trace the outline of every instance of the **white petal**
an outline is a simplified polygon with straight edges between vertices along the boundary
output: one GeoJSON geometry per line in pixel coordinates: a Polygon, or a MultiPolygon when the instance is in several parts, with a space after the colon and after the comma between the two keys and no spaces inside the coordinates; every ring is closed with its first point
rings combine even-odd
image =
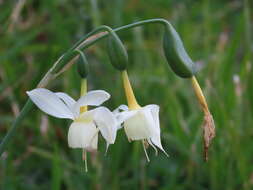
{"type": "Polygon", "coordinates": [[[109,144],[113,144],[115,142],[117,130],[117,122],[115,117],[113,113],[108,109],[104,107],[100,107],[96,109],[95,110],[94,118],[93,118],[96,125],[99,129],[102,135],[109,144]]]}
{"type": "Polygon", "coordinates": [[[160,134],[158,134],[160,135],[156,134],[152,136],[151,139],[152,143],[155,145],[161,150],[168,156],[167,152],[164,150],[162,145],[161,142],[160,134]]]}
{"type": "Polygon", "coordinates": [[[73,122],[70,127],[68,133],[68,141],[69,147],[74,148],[83,148],[87,150],[88,151],[93,151],[97,149],[98,137],[98,130],[93,122],[73,122]]]}
{"type": "Polygon", "coordinates": [[[152,133],[154,132],[153,128],[154,122],[150,111],[145,109],[140,109],[136,114],[128,119],[124,122],[124,128],[128,139],[132,140],[136,140],[147,139],[152,137],[152,133]]]}
{"type": "Polygon", "coordinates": [[[58,118],[66,118],[73,119],[73,117],[74,117],[72,113],[63,101],[56,95],[52,92],[46,89],[42,88],[38,88],[27,92],[28,95],[35,104],[38,107],[43,111],[48,114],[58,118]]]}
{"type": "Polygon", "coordinates": [[[80,98],[76,103],[74,106],[74,111],[78,113],[79,113],[81,105],[82,106],[88,106],[86,105],[94,106],[98,106],[110,98],[110,94],[103,90],[93,90],[95,91],[90,91],[85,95],[80,98]]]}
{"type": "Polygon", "coordinates": [[[126,117],[122,117],[124,113],[128,113],[125,111],[128,111],[128,106],[124,105],[120,105],[119,107],[114,110],[113,109],[113,114],[114,114],[116,118],[118,123],[117,125],[117,129],[120,129],[124,126],[120,125],[126,120],[124,118],[126,117]]]}
{"type": "Polygon", "coordinates": [[[151,113],[155,123],[155,130],[151,138],[152,143],[160,149],[167,155],[167,154],[163,148],[161,142],[160,133],[160,129],[159,112],[159,106],[157,105],[149,105],[144,107],[144,108],[149,109],[150,109],[151,113]]]}
{"type": "Polygon", "coordinates": [[[122,111],[128,111],[129,107],[128,109],[128,106],[124,105],[120,105],[119,107],[114,110],[113,111],[114,114],[120,113],[122,111]]]}
{"type": "Polygon", "coordinates": [[[62,92],[58,92],[56,93],[55,93],[59,98],[63,100],[66,105],[67,105],[70,110],[72,110],[74,105],[76,102],[74,99],[67,94],[62,92]]]}
{"type": "Polygon", "coordinates": [[[116,120],[117,118],[118,127],[117,127],[118,129],[122,128],[121,124],[128,119],[136,114],[138,111],[134,111],[136,110],[132,111],[125,111],[118,113],[115,114],[116,120]]]}
{"type": "Polygon", "coordinates": [[[93,90],[95,91],[90,91],[79,99],[77,103],[78,104],[81,106],[89,105],[94,106],[98,106],[102,104],[104,102],[110,98],[110,94],[103,90],[93,90]]]}
{"type": "Polygon", "coordinates": [[[150,104],[152,105],[148,105],[142,108],[151,113],[153,121],[154,121],[154,129],[156,132],[157,133],[161,134],[160,133],[160,128],[159,113],[159,106],[154,104],[150,104]]]}

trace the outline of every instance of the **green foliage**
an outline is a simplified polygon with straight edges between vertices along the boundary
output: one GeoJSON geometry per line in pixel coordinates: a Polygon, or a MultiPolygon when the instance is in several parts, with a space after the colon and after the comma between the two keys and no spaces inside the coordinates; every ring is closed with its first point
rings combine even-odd
{"type": "MultiPolygon", "coordinates": [[[[25,91],[33,89],[44,74],[60,56],[64,52],[84,35],[101,24],[116,27],[138,20],[157,17],[169,20],[178,32],[191,58],[195,61],[198,72],[197,77],[204,91],[216,123],[217,135],[212,144],[208,163],[203,163],[201,133],[202,115],[188,80],[179,78],[169,70],[162,52],[162,40],[163,28],[153,24],[118,33],[121,39],[123,39],[129,55],[129,71],[138,102],[142,105],[154,103],[160,105],[160,112],[162,136],[162,144],[171,157],[168,158],[161,153],[156,157],[152,149],[148,149],[151,161],[147,163],[140,143],[136,142],[128,143],[123,130],[118,132],[116,144],[110,146],[108,153],[104,156],[105,144],[100,137],[99,153],[88,155],[89,173],[84,173],[84,164],[81,159],[81,151],[67,148],[67,134],[69,121],[48,117],[36,108],[23,121],[13,141],[0,159],[0,189],[8,190],[17,189],[25,190],[64,189],[169,189],[177,190],[186,189],[198,190],[213,189],[242,189],[249,190],[253,188],[252,176],[253,134],[252,127],[253,123],[252,54],[252,4],[251,0],[235,1],[202,0],[198,1],[151,0],[129,1],[118,0],[106,1],[101,0],[91,1],[48,1],[26,1],[16,20],[10,17],[15,9],[17,1],[11,0],[1,2],[0,20],[1,24],[0,37],[0,139],[2,139],[27,98],[25,91]]],[[[119,72],[113,69],[105,51],[106,44],[100,43],[85,52],[89,61],[90,70],[88,78],[89,89],[105,89],[113,96],[105,105],[113,109],[122,103],[126,103],[119,72]]],[[[53,91],[64,91],[78,98],[80,85],[80,78],[76,73],[75,67],[73,67],[48,86],[53,91]]]]}

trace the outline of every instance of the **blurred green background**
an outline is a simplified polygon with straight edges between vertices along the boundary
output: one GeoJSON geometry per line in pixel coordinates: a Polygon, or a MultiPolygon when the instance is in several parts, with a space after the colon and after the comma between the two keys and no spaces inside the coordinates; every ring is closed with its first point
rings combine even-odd
{"type": "MultiPolygon", "coordinates": [[[[80,150],[70,149],[67,145],[67,133],[70,122],[50,117],[35,108],[23,122],[6,150],[0,159],[0,190],[61,189],[65,190],[82,189],[140,189],[179,190],[183,189],[202,190],[222,190],[253,189],[253,114],[252,57],[253,47],[252,36],[253,2],[249,0],[180,0],[75,0],[71,1],[63,0],[19,0],[0,1],[0,139],[2,139],[27,99],[25,92],[34,88],[56,59],[84,35],[101,24],[117,27],[136,21],[153,18],[164,18],[172,23],[182,38],[188,52],[201,71],[196,75],[206,96],[216,124],[217,134],[212,144],[208,163],[203,163],[201,128],[203,116],[192,89],[190,80],[177,77],[169,68],[162,51],[162,27],[158,25],[148,25],[119,33],[129,53],[129,74],[138,100],[141,105],[154,103],[160,105],[160,115],[163,146],[170,156],[168,159],[162,152],[156,157],[152,148],[148,149],[151,160],[148,164],[140,142],[129,143],[122,129],[118,133],[116,143],[110,147],[107,156],[104,156],[105,142],[100,138],[98,154],[89,154],[88,162],[89,172],[85,173],[80,150]]],[[[113,69],[109,62],[105,45],[103,41],[86,50],[90,64],[89,89],[104,89],[113,96],[105,105],[112,109],[126,102],[121,82],[120,73],[113,69]]],[[[73,67],[51,83],[48,88],[55,91],[64,91],[77,99],[79,95],[80,81],[75,67],[73,67]]]]}

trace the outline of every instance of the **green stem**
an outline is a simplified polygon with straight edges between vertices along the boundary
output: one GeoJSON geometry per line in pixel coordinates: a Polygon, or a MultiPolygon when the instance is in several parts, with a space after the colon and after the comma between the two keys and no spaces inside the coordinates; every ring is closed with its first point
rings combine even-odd
{"type": "Polygon", "coordinates": [[[33,107],[34,104],[33,103],[29,98],[26,103],[22,109],[20,113],[13,123],[7,134],[2,141],[0,145],[0,157],[3,152],[7,144],[13,136],[14,135],[19,123],[20,123],[33,107]]]}
{"type": "Polygon", "coordinates": [[[63,55],[61,60],[64,60],[59,64],[58,64],[53,73],[57,73],[62,68],[74,57],[76,56],[76,54],[74,50],[79,49],[79,50],[83,50],[91,46],[100,40],[101,40],[108,36],[109,35],[115,35],[114,31],[115,32],[118,32],[123,31],[129,29],[147,24],[155,24],[153,23],[165,25],[171,24],[166,20],[164,19],[147,19],[149,20],[145,20],[133,23],[123,26],[113,29],[110,28],[110,27],[103,25],[95,29],[89,33],[84,36],[77,42],[68,50],[67,50],[65,54],[63,55]],[[87,43],[83,44],[82,43],[90,37],[102,31],[106,31],[109,33],[106,33],[98,37],[94,38],[94,40],[89,40],[87,43]]]}
{"type": "MultiPolygon", "coordinates": [[[[170,23],[167,20],[163,19],[149,19],[147,20],[141,21],[133,23],[123,26],[113,29],[107,26],[101,26],[92,31],[79,40],[76,44],[74,44],[72,48],[69,49],[69,51],[73,50],[79,46],[85,40],[91,36],[99,32],[103,31],[107,31],[111,34],[113,32],[118,32],[133,28],[135,27],[142,26],[142,25],[156,23],[165,25],[170,23]]],[[[89,42],[83,46],[78,48],[83,49],[84,49],[94,44],[98,41],[108,36],[110,34],[105,34],[89,42]]]]}
{"type": "MultiPolygon", "coordinates": [[[[42,88],[48,85],[49,82],[56,78],[57,74],[58,73],[62,70],[67,63],[78,54],[75,50],[78,49],[83,50],[89,47],[109,35],[115,35],[114,31],[115,32],[123,31],[129,29],[147,24],[149,24],[156,23],[166,25],[170,23],[167,20],[163,19],[148,19],[150,20],[146,20],[137,22],[120,27],[113,29],[107,26],[102,26],[92,31],[86,35],[82,38],[61,56],[53,65],[45,75],[42,79],[37,86],[38,87],[42,88]],[[105,31],[109,32],[97,37],[95,37],[94,40],[88,40],[86,44],[84,41],[88,38],[101,31],[105,31]]],[[[32,100],[28,99],[25,105],[22,109],[19,115],[15,120],[0,145],[0,157],[10,140],[14,135],[19,124],[29,112],[32,109],[33,105],[32,100]]]]}

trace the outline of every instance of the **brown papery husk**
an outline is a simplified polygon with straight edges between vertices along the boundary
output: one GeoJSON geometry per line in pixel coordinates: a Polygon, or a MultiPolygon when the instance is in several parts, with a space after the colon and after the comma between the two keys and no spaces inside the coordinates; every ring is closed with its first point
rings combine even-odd
{"type": "Polygon", "coordinates": [[[204,117],[203,129],[203,133],[204,149],[204,159],[207,163],[208,159],[208,150],[212,140],[215,136],[215,126],[214,122],[213,117],[210,113],[211,112],[207,113],[206,113],[204,117]]]}

